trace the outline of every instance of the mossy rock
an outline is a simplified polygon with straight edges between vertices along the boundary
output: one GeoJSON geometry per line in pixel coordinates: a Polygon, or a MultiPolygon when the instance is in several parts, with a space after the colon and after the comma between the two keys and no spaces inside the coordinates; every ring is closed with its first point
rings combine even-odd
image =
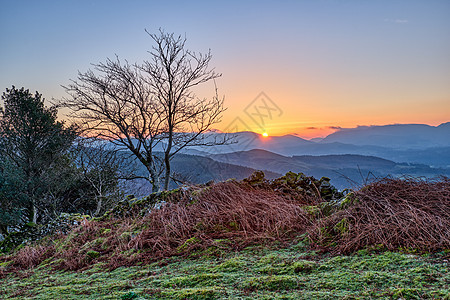
{"type": "Polygon", "coordinates": [[[117,203],[115,207],[105,213],[102,217],[96,218],[98,220],[108,220],[112,218],[119,218],[139,215],[144,216],[150,213],[154,209],[158,209],[163,205],[157,205],[162,203],[164,204],[170,202],[176,202],[181,199],[182,193],[184,193],[186,189],[184,188],[178,188],[173,190],[156,192],[149,195],[140,199],[138,199],[132,195],[127,196],[125,199],[117,203]]]}
{"type": "Polygon", "coordinates": [[[358,198],[356,196],[353,192],[350,192],[343,198],[338,202],[339,204],[339,208],[341,209],[345,209],[357,203],[358,202],[358,198]]]}
{"type": "Polygon", "coordinates": [[[294,191],[299,192],[307,196],[315,197],[327,201],[336,200],[342,198],[343,194],[330,184],[330,178],[326,177],[323,177],[319,180],[311,176],[308,176],[303,173],[288,172],[283,176],[274,180],[270,184],[271,188],[275,190],[284,189],[290,189],[294,191]]]}
{"type": "Polygon", "coordinates": [[[249,177],[245,179],[243,179],[243,182],[245,182],[251,185],[252,186],[259,186],[268,182],[267,181],[265,178],[265,175],[263,171],[254,171],[249,177]]]}
{"type": "Polygon", "coordinates": [[[358,203],[358,199],[353,192],[351,192],[339,199],[334,199],[330,201],[320,203],[319,205],[322,216],[329,216],[338,211],[346,209],[357,203],[358,203]]]}

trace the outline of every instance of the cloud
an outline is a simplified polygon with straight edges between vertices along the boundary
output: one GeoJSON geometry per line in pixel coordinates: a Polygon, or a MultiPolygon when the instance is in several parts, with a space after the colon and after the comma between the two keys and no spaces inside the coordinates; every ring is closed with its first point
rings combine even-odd
{"type": "Polygon", "coordinates": [[[304,129],[311,130],[316,130],[320,128],[315,127],[307,127],[304,129]]]}
{"type": "Polygon", "coordinates": [[[339,126],[338,126],[329,126],[327,127],[328,129],[339,130],[343,128],[339,126]]]}

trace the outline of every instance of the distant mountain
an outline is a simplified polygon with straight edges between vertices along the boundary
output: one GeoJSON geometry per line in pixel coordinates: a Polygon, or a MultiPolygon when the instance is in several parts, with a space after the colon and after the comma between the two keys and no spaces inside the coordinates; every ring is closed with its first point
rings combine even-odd
{"type": "Polygon", "coordinates": [[[256,169],[273,171],[279,173],[285,173],[289,171],[302,172],[312,172],[318,170],[335,170],[347,168],[359,168],[386,172],[393,171],[397,163],[392,161],[372,156],[352,155],[347,154],[343,155],[330,155],[314,156],[308,155],[288,157],[260,149],[256,150],[245,151],[223,154],[210,155],[209,157],[213,159],[221,162],[250,167],[256,169]]]}
{"type": "MultiPolygon", "coordinates": [[[[178,154],[173,158],[171,166],[172,172],[176,174],[176,178],[188,183],[197,184],[202,184],[211,181],[223,181],[232,178],[240,180],[248,177],[257,170],[246,166],[234,165],[229,163],[219,162],[208,157],[182,154],[178,154]]],[[[126,193],[133,194],[136,196],[143,196],[151,193],[151,187],[147,181],[142,179],[138,179],[129,182],[125,182],[125,187],[126,193]]],[[[142,176],[147,174],[145,168],[140,163],[135,161],[125,160],[124,163],[128,165],[123,167],[126,168],[133,164],[132,168],[135,174],[142,176]]],[[[282,174],[266,170],[265,174],[268,179],[272,179],[280,177],[282,174]]],[[[170,188],[176,188],[178,185],[172,182],[170,188]]]]}
{"type": "Polygon", "coordinates": [[[388,176],[400,176],[404,175],[434,177],[438,175],[450,175],[450,169],[434,168],[421,164],[397,163],[393,161],[373,156],[353,155],[348,154],[340,155],[326,155],[316,156],[306,155],[289,157],[263,150],[251,150],[231,153],[210,155],[209,157],[215,160],[236,165],[247,166],[255,169],[266,170],[283,174],[289,171],[300,172],[318,178],[325,176],[332,179],[332,184],[341,189],[351,187],[355,185],[363,184],[365,180],[370,179],[388,176]]]}
{"type": "MultiPolygon", "coordinates": [[[[258,134],[251,132],[240,132],[231,134],[234,138],[234,143],[226,145],[210,147],[194,147],[184,151],[189,154],[200,155],[220,154],[260,149],[286,156],[311,155],[330,155],[351,154],[369,156],[374,156],[391,160],[396,162],[417,163],[427,164],[437,167],[445,167],[450,166],[450,122],[435,126],[419,124],[387,125],[383,126],[364,126],[348,129],[342,129],[322,139],[306,140],[293,135],[277,136],[265,138],[258,134]]],[[[224,133],[209,133],[208,139],[220,138],[224,133]]]]}
{"type": "Polygon", "coordinates": [[[345,155],[329,155],[315,156],[309,155],[297,156],[293,156],[294,160],[301,163],[316,167],[329,169],[356,168],[360,168],[372,170],[382,170],[386,172],[392,171],[396,167],[397,163],[393,162],[393,161],[377,157],[371,156],[355,155],[347,154],[345,155]]]}
{"type": "MultiPolygon", "coordinates": [[[[256,169],[246,166],[237,165],[224,162],[219,162],[208,157],[180,154],[174,157],[172,161],[172,169],[174,172],[179,174],[190,182],[198,184],[207,182],[211,180],[221,181],[233,178],[240,180],[246,178],[256,171],[256,169]]],[[[268,171],[266,173],[266,178],[273,179],[282,175],[276,172],[268,171]]]]}
{"type": "Polygon", "coordinates": [[[189,151],[196,150],[205,152],[210,154],[229,153],[240,151],[246,151],[254,149],[261,149],[281,154],[294,152],[301,147],[315,144],[315,143],[293,135],[275,136],[263,137],[262,135],[252,132],[248,132],[227,133],[220,133],[214,132],[205,134],[205,141],[222,140],[225,135],[231,138],[229,143],[225,145],[220,145],[212,147],[191,147],[189,151]]]}
{"type": "Polygon", "coordinates": [[[438,126],[433,126],[421,124],[401,124],[378,126],[359,126],[355,128],[345,128],[327,136],[319,143],[330,143],[337,142],[345,144],[379,146],[397,149],[424,149],[432,147],[446,147],[450,146],[450,123],[444,123],[438,126]]]}
{"type": "Polygon", "coordinates": [[[209,157],[220,162],[249,167],[254,169],[271,171],[284,174],[289,171],[303,170],[303,172],[310,170],[310,166],[297,161],[291,157],[281,155],[264,150],[258,149],[235,152],[231,153],[210,155],[209,157]]]}
{"type": "MultiPolygon", "coordinates": [[[[226,162],[258,169],[271,170],[275,172],[283,172],[289,168],[290,164],[308,169],[315,167],[291,158],[295,156],[310,155],[314,156],[323,155],[342,155],[349,154],[353,155],[372,156],[389,160],[398,163],[424,164],[437,168],[450,168],[450,122],[435,126],[416,124],[391,125],[379,126],[362,126],[350,129],[342,129],[322,139],[306,140],[293,135],[265,137],[253,132],[241,132],[229,134],[217,132],[208,132],[203,135],[205,142],[218,141],[223,140],[226,136],[231,137],[231,142],[225,145],[220,145],[209,147],[196,146],[183,149],[180,153],[205,157],[217,154],[225,154],[260,149],[284,156],[282,160],[265,161],[265,165],[261,165],[257,159],[261,159],[262,152],[252,152],[252,157],[227,161],[226,162]],[[271,169],[272,165],[279,167],[271,169]]],[[[166,147],[162,141],[154,151],[161,151],[166,147]]],[[[233,159],[232,155],[226,159],[233,159]]],[[[215,160],[221,160],[216,156],[215,160]]]]}

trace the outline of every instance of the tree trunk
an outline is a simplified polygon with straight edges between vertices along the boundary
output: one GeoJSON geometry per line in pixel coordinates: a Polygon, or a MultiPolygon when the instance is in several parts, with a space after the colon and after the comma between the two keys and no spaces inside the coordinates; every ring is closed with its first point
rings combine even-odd
{"type": "Polygon", "coordinates": [[[170,159],[169,154],[167,151],[165,154],[165,171],[164,186],[164,190],[168,190],[169,186],[170,178],[171,169],[170,168],[170,159]]]}
{"type": "Polygon", "coordinates": [[[164,186],[164,190],[168,190],[169,186],[171,170],[170,163],[170,152],[172,147],[173,141],[173,129],[171,124],[169,124],[169,133],[167,149],[166,149],[164,155],[165,153],[164,161],[165,159],[165,173],[164,186]]]}
{"type": "Polygon", "coordinates": [[[28,206],[27,212],[27,216],[28,222],[32,222],[36,224],[37,220],[37,208],[34,203],[34,202],[30,200],[30,202],[28,206]]]}
{"type": "Polygon", "coordinates": [[[152,185],[152,193],[154,193],[159,192],[160,188],[159,175],[158,177],[157,171],[154,166],[150,166],[148,169],[149,173],[149,180],[152,185]]]}
{"type": "Polygon", "coordinates": [[[97,205],[96,210],[94,213],[94,217],[97,217],[99,214],[101,210],[102,202],[102,197],[99,197],[97,201],[97,205]]]}
{"type": "Polygon", "coordinates": [[[34,204],[33,202],[33,209],[32,207],[33,211],[33,215],[32,222],[36,224],[37,224],[37,216],[38,218],[37,208],[34,204]]]}

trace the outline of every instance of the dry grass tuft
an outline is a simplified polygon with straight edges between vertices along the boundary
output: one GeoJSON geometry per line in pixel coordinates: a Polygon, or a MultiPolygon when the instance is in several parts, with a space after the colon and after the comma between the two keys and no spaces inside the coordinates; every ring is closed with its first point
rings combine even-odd
{"type": "Polygon", "coordinates": [[[219,183],[202,192],[192,200],[187,197],[178,203],[169,205],[152,213],[146,218],[146,222],[152,225],[131,241],[132,246],[138,249],[150,248],[152,254],[160,257],[207,247],[213,244],[214,240],[221,239],[240,240],[234,246],[241,247],[257,241],[272,240],[282,240],[296,234],[305,232],[310,223],[310,219],[296,202],[279,196],[275,192],[252,187],[248,184],[231,181],[229,182],[219,183]]]}
{"type": "Polygon", "coordinates": [[[33,246],[26,246],[19,250],[15,255],[15,262],[18,267],[27,269],[32,268],[40,264],[41,262],[50,257],[54,255],[54,247],[50,246],[37,245],[33,246]]]}
{"type": "MultiPolygon", "coordinates": [[[[82,270],[97,262],[107,262],[110,268],[128,265],[134,265],[138,262],[150,262],[160,258],[178,255],[191,255],[195,252],[199,253],[211,246],[239,249],[251,244],[275,241],[284,241],[306,231],[311,224],[311,219],[296,201],[280,196],[276,191],[253,187],[246,183],[229,181],[198,190],[193,189],[188,193],[182,193],[176,201],[169,202],[160,209],[154,210],[144,218],[138,214],[106,221],[85,221],[62,240],[54,256],[60,262],[54,267],[66,270],[82,270]],[[226,245],[221,245],[220,240],[227,240],[226,245]]],[[[26,262],[20,263],[25,267],[26,262]]]]}
{"type": "Polygon", "coordinates": [[[390,250],[399,250],[438,251],[450,248],[450,181],[447,177],[432,181],[413,179],[402,180],[386,178],[368,185],[355,193],[356,204],[318,221],[309,231],[311,239],[316,246],[339,253],[350,253],[368,247],[377,247],[390,250]]]}

